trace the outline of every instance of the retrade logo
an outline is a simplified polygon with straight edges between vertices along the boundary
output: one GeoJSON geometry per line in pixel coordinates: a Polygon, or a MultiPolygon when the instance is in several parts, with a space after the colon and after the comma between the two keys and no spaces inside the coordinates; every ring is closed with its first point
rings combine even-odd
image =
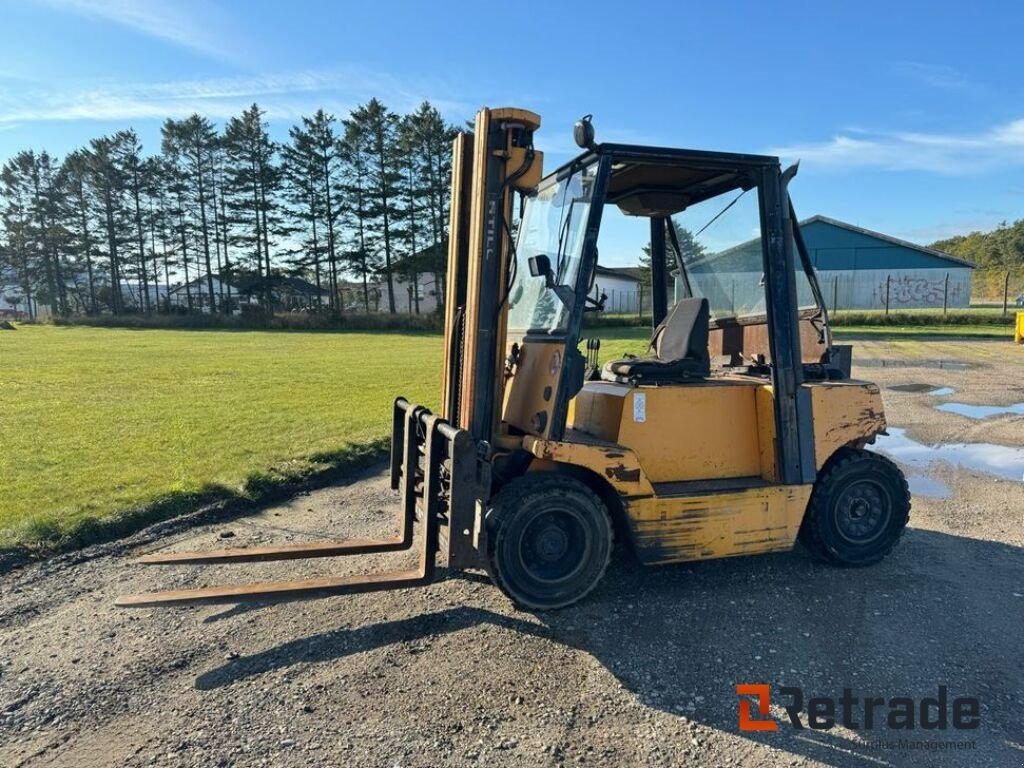
{"type": "MultiPolygon", "coordinates": [[[[769,719],[754,720],[751,716],[751,702],[747,699],[741,698],[739,702],[739,727],[741,731],[778,731],[778,725],[776,721],[769,719]]],[[[747,696],[757,696],[758,711],[761,716],[768,716],[770,704],[770,689],[768,684],[736,684],[736,692],[740,697],[747,696]]]]}
{"type": "MultiPolygon", "coordinates": [[[[887,727],[892,730],[946,730],[950,727],[959,730],[972,730],[980,727],[980,699],[967,696],[950,699],[947,686],[940,685],[936,696],[923,697],[919,700],[906,696],[883,697],[869,696],[855,696],[852,689],[844,687],[842,697],[815,696],[805,700],[803,689],[784,685],[777,690],[783,700],[782,707],[794,729],[829,730],[837,724],[852,730],[872,730],[878,727],[887,727]]],[[[768,684],[736,684],[740,731],[778,731],[778,722],[770,717],[771,691],[768,684]],[[752,700],[746,697],[755,697],[758,717],[752,713],[752,700]]]]}

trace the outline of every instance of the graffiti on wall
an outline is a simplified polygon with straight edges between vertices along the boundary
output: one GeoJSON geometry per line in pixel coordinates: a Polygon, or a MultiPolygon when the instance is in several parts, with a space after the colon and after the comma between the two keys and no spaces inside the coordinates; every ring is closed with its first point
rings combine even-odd
{"type": "MultiPolygon", "coordinates": [[[[886,306],[886,295],[888,290],[888,305],[892,307],[905,306],[911,307],[932,306],[942,306],[947,289],[945,278],[924,278],[903,274],[886,279],[882,277],[873,292],[878,306],[886,306]]],[[[959,281],[949,280],[947,301],[952,304],[957,302],[961,295],[962,285],[959,281]]]]}

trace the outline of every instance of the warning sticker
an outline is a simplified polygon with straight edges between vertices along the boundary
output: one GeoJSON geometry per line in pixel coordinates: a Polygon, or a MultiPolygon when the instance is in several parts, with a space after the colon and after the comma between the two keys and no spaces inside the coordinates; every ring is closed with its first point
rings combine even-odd
{"type": "Polygon", "coordinates": [[[633,420],[637,423],[644,423],[646,420],[646,397],[645,393],[634,393],[633,404],[633,420]]]}

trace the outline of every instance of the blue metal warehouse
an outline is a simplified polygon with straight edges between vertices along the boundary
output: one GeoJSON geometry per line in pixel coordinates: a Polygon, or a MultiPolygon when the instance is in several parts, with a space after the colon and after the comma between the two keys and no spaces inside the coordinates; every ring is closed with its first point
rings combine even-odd
{"type": "Polygon", "coordinates": [[[817,215],[800,222],[801,230],[828,304],[843,309],[883,309],[886,305],[886,293],[890,308],[915,308],[942,307],[945,299],[949,307],[965,307],[969,304],[973,264],[945,253],[823,216],[817,215]]]}
{"type": "MultiPolygon", "coordinates": [[[[865,310],[956,307],[969,306],[973,264],[945,253],[826,217],[818,215],[800,222],[800,227],[819,281],[825,301],[830,309],[861,309],[865,310]]],[[[761,284],[761,244],[759,240],[751,240],[727,249],[705,253],[687,268],[696,287],[711,300],[713,308],[736,313],[755,313],[763,308],[763,288],[761,284]]],[[[814,302],[807,281],[797,281],[801,306],[812,306],[814,302]]],[[[677,279],[676,292],[683,290],[677,279]]]]}

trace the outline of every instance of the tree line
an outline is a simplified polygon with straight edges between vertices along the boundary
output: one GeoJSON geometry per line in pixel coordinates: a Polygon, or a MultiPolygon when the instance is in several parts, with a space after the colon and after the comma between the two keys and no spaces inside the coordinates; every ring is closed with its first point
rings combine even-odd
{"type": "Polygon", "coordinates": [[[428,101],[409,115],[396,114],[375,98],[340,120],[320,110],[291,127],[287,141],[273,141],[263,111],[255,104],[219,128],[201,114],[162,123],[160,151],[147,155],[133,129],[97,138],[59,160],[45,151],[22,150],[0,167],[0,288],[9,304],[23,304],[31,315],[38,304],[50,305],[59,315],[138,312],[201,311],[229,313],[243,305],[231,289],[244,278],[249,288],[246,305],[275,311],[274,278],[301,277],[319,288],[309,296],[310,308],[326,312],[375,308],[382,299],[394,314],[399,281],[409,286],[409,310],[421,311],[420,275],[432,275],[438,308],[443,308],[452,140],[456,131],[428,101]]]}
{"type": "Polygon", "coordinates": [[[995,229],[988,232],[975,231],[965,235],[956,236],[931,243],[932,248],[964,259],[977,265],[972,282],[972,296],[992,300],[1007,299],[1012,302],[1018,295],[1024,296],[1024,218],[1011,223],[1003,222],[995,229]]]}

